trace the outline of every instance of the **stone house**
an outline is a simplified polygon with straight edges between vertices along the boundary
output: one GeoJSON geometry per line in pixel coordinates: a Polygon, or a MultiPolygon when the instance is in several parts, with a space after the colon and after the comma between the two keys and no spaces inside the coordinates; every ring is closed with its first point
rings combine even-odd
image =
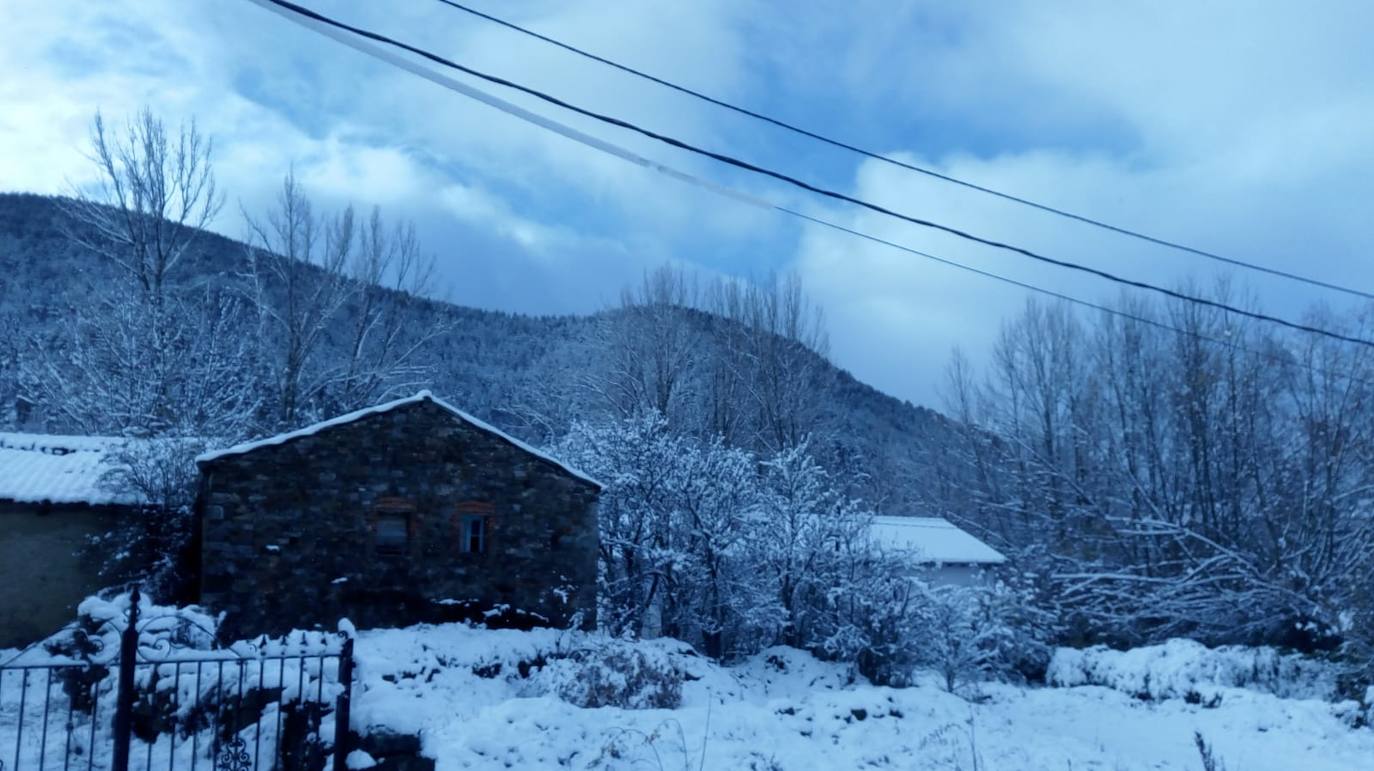
{"type": "Polygon", "coordinates": [[[601,486],[594,480],[423,391],[417,395],[361,410],[296,431],[199,456],[200,594],[202,604],[226,614],[222,632],[228,637],[332,625],[345,616],[360,627],[396,626],[494,614],[551,624],[594,623],[598,547],[597,500],[601,486]]]}
{"type": "Polygon", "coordinates": [[[109,484],[109,473],[114,469],[112,455],[126,440],[110,437],[70,436],[0,432],[0,648],[23,646],[48,635],[74,619],[77,604],[104,587],[100,556],[88,546],[91,538],[110,531],[123,518],[137,516],[143,506],[138,496],[109,484]]]}
{"type": "Polygon", "coordinates": [[[989,545],[945,519],[936,517],[875,516],[870,527],[870,537],[875,545],[906,560],[913,573],[934,584],[974,585],[979,583],[994,569],[1006,562],[1006,557],[989,545]]]}

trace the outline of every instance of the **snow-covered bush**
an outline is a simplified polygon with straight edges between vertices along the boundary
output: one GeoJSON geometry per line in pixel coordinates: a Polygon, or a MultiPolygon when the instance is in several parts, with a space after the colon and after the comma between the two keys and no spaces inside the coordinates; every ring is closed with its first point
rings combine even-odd
{"type": "Polygon", "coordinates": [[[749,622],[767,641],[795,647],[805,645],[814,638],[817,614],[825,607],[824,597],[846,573],[847,563],[855,559],[867,559],[864,540],[872,514],[839,490],[829,473],[811,456],[808,443],[781,451],[764,462],[756,521],[760,525],[751,528],[747,545],[756,583],[767,587],[751,611],[749,622]]]}
{"type": "Polygon", "coordinates": [[[901,564],[883,559],[881,555],[856,549],[824,596],[824,601],[814,612],[812,649],[824,658],[854,663],[861,674],[875,683],[901,686],[909,682],[919,651],[918,633],[922,626],[925,599],[923,585],[907,576],[901,564]]]}
{"type": "MultiPolygon", "coordinates": [[[[130,593],[97,595],[86,598],[77,606],[77,617],[73,622],[34,646],[57,658],[109,664],[117,661],[121,634],[127,624],[132,603],[130,593]]],[[[213,646],[219,620],[195,606],[179,607],[158,605],[151,596],[143,594],[139,602],[139,647],[152,650],[163,649],[168,647],[206,649],[213,646]]]]}
{"type": "Polygon", "coordinates": [[[102,484],[113,489],[132,494],[146,503],[137,513],[121,518],[112,529],[91,539],[87,552],[99,561],[102,577],[111,583],[141,582],[145,590],[158,596],[186,600],[185,592],[197,555],[192,554],[193,507],[199,473],[193,459],[209,445],[202,439],[154,438],[126,442],[110,453],[102,484]]]}
{"type": "Polygon", "coordinates": [[[671,658],[658,649],[647,648],[620,641],[609,641],[602,645],[574,652],[550,668],[555,691],[562,700],[583,708],[596,708],[610,706],[626,709],[674,709],[681,704],[684,673],[671,658]]]}
{"type": "MultiPolygon", "coordinates": [[[[1351,595],[1350,607],[1342,616],[1342,630],[1343,642],[1340,652],[1348,667],[1340,679],[1340,689],[1344,697],[1360,700],[1369,711],[1369,723],[1374,724],[1374,581],[1355,575],[1350,577],[1351,583],[1357,585],[1351,595]]],[[[1374,561],[1374,553],[1369,558],[1374,561]]]]}
{"type": "Polygon", "coordinates": [[[739,658],[778,643],[816,647],[816,614],[825,608],[834,586],[844,583],[845,560],[868,558],[856,542],[866,518],[858,505],[836,491],[825,472],[801,444],[764,461],[717,438],[707,440],[672,433],[663,417],[652,412],[612,424],[577,423],[553,452],[606,483],[599,506],[601,520],[600,621],[614,635],[673,637],[691,643],[712,658],[739,658]]]}
{"type": "Polygon", "coordinates": [[[998,582],[985,585],[963,586],[921,586],[920,618],[915,633],[918,643],[918,660],[921,665],[934,669],[941,675],[947,690],[954,692],[960,683],[975,677],[1002,678],[1033,675],[1043,670],[1049,658],[1047,619],[1027,602],[1025,592],[998,582]]]}
{"type": "Polygon", "coordinates": [[[884,561],[880,556],[858,563],[845,582],[836,583],[830,594],[826,613],[819,615],[817,653],[829,659],[854,662],[861,674],[878,684],[901,686],[910,684],[918,669],[935,669],[949,691],[955,691],[960,683],[974,677],[1007,678],[1043,667],[1048,657],[1047,630],[1042,617],[1024,604],[1024,595],[1003,584],[968,586],[932,585],[906,574],[903,564],[884,561]]]}
{"type": "Polygon", "coordinates": [[[1148,699],[1185,698],[1222,687],[1243,688],[1271,693],[1280,697],[1330,699],[1336,695],[1338,669],[1332,664],[1298,654],[1286,654],[1269,647],[1226,646],[1210,648],[1192,640],[1174,639],[1162,644],[1119,651],[1100,646],[1084,649],[1060,648],[1055,651],[1047,673],[1049,685],[1064,687],[1087,685],[1103,686],[1148,699]]]}
{"type": "Polygon", "coordinates": [[[1014,644],[1014,632],[1008,622],[1005,606],[999,602],[994,590],[978,587],[938,586],[924,589],[921,624],[918,633],[920,662],[935,669],[942,677],[946,690],[953,692],[960,683],[975,676],[996,671],[1005,660],[1003,652],[1014,644]]]}

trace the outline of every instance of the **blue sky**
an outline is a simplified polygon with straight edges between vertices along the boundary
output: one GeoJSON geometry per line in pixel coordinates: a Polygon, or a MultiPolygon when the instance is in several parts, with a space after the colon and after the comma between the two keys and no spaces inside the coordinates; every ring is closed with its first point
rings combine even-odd
{"type": "MultiPolygon", "coordinates": [[[[986,184],[1217,251],[1363,288],[1374,287],[1368,209],[1374,187],[1374,58],[1364,37],[1374,22],[1369,3],[983,1],[959,2],[503,2],[471,0],[485,10],[653,73],[838,137],[986,184]]],[[[1025,293],[787,220],[680,184],[555,137],[328,41],[242,0],[211,3],[0,0],[0,188],[59,192],[91,175],[81,146],[94,109],[119,118],[147,103],[171,122],[193,116],[215,137],[219,182],[231,198],[216,228],[242,236],[239,208],[261,209],[290,163],[321,205],[381,205],[384,214],[415,219],[455,302],[539,314],[603,308],[644,269],[670,261],[711,274],[758,276],[770,270],[797,270],[828,315],[834,360],[888,393],[930,405],[951,346],[985,357],[1003,319],[1022,307],[1025,293]]],[[[1218,277],[1217,266],[1104,234],[845,154],[639,81],[425,0],[379,3],[310,0],[310,6],[600,110],[899,209],[1157,283],[1218,277]]],[[[884,237],[1088,298],[1115,297],[1114,287],[814,198],[586,121],[567,121],[653,158],[884,237]]],[[[1310,302],[1342,298],[1254,275],[1236,275],[1239,284],[1268,309],[1297,317],[1310,302]]],[[[552,108],[513,100],[562,119],[552,108]]]]}

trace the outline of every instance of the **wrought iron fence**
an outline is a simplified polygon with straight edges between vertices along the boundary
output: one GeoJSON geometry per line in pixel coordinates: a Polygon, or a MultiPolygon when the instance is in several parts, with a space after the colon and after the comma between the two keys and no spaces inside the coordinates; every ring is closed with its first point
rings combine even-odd
{"type": "MultiPolygon", "coordinates": [[[[0,665],[0,771],[100,770],[206,769],[214,771],[266,771],[270,769],[345,769],[353,666],[352,640],[338,635],[311,634],[210,649],[188,645],[184,617],[139,618],[137,589],[118,635],[118,651],[105,652],[97,643],[93,656],[80,659],[22,654],[0,665]]],[[[195,634],[209,635],[208,630],[191,630],[195,634]]]]}

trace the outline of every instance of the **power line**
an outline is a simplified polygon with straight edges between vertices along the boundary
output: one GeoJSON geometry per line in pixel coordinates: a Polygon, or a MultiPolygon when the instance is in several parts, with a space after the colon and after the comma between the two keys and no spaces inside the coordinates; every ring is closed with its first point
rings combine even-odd
{"type": "MultiPolygon", "coordinates": [[[[1254,349],[1223,339],[1184,329],[1143,316],[1082,299],[958,262],[781,206],[774,205],[776,210],[809,222],[941,264],[1107,314],[1217,345],[1246,354],[1262,357],[1281,364],[1292,364],[1289,359],[1274,353],[1254,349]]],[[[1319,374],[1338,377],[1366,385],[1374,385],[1374,382],[1351,374],[1308,365],[1307,369],[1319,374]]]]}
{"type": "Polygon", "coordinates": [[[609,59],[511,22],[451,0],[438,0],[444,5],[488,21],[629,74],[745,116],[762,121],[794,133],[874,160],[1092,226],[1149,243],[1244,268],[1367,299],[1374,299],[1374,293],[1325,281],[1227,256],[1073,212],[962,179],[922,166],[910,163],[821,134],[797,125],[723,100],[609,59]]]}
{"type": "MultiPolygon", "coordinates": [[[[349,25],[285,0],[251,0],[261,5],[267,3],[292,12],[323,25],[404,50],[469,75],[510,88],[587,117],[638,133],[666,144],[740,168],[764,175],[823,196],[843,201],[914,224],[948,233],[978,243],[1019,254],[1041,262],[1098,276],[1120,284],[1148,290],[1173,298],[1306,332],[1374,348],[1374,341],[1344,334],[1229,305],[1225,303],[1118,276],[1102,270],[1043,255],[1021,247],[968,233],[959,229],[904,214],[726,155],[701,148],[617,118],[576,106],[532,88],[464,66],[436,54],[374,32],[349,25]]],[[[686,176],[622,149],[611,153],[641,165],[659,168],[678,177],[686,176]]],[[[520,108],[514,108],[531,116],[547,128],[550,121],[520,108]]],[[[499,100],[483,93],[479,99],[489,104],[499,100]]],[[[425,77],[422,68],[401,66],[425,77]]],[[[577,130],[564,127],[559,133],[568,136],[577,130]]],[[[603,151],[608,143],[591,138],[603,151]]],[[[330,35],[343,42],[348,43],[342,36],[330,35]]],[[[465,94],[477,90],[464,87],[465,94]]]]}
{"type": "MultiPolygon", "coordinates": [[[[933,261],[937,263],[1084,307],[1252,355],[1260,356],[1284,364],[1292,364],[1290,359],[1273,353],[1251,349],[1232,341],[1213,337],[1024,282],[938,256],[809,215],[657,163],[615,144],[570,127],[553,119],[539,115],[463,82],[426,68],[410,60],[311,19],[297,17],[263,0],[252,1],[346,45],[529,123],[551,131],[596,150],[653,170],[685,183],[701,187],[715,193],[758,208],[777,212],[933,261]]],[[[1310,365],[1301,365],[1311,372],[1369,385],[1374,383],[1358,376],[1310,365]]]]}

